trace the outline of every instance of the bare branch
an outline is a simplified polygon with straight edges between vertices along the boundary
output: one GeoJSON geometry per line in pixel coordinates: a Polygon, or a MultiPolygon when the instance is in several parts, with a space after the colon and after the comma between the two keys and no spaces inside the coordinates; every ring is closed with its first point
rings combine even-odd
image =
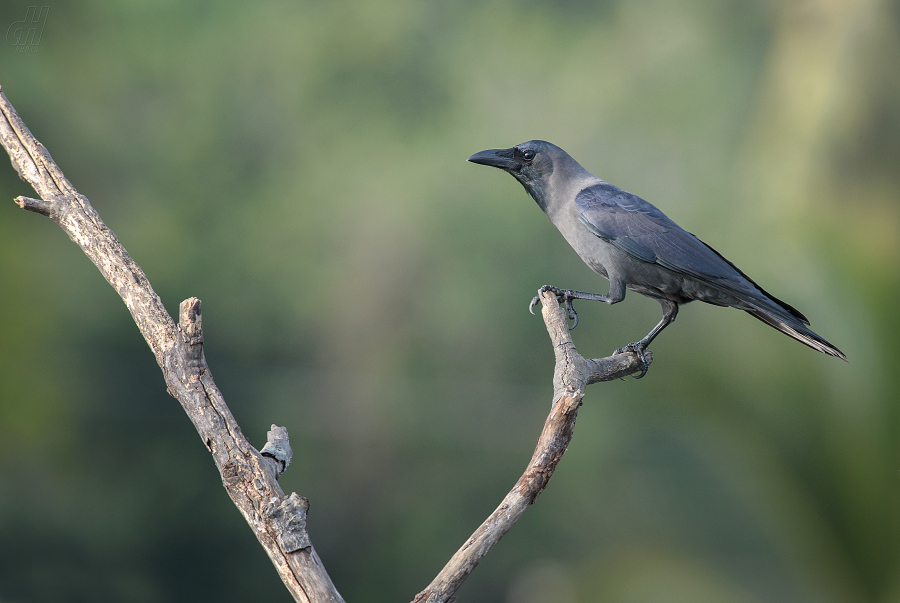
{"type": "MultiPolygon", "coordinates": [[[[552,292],[541,292],[542,313],[556,356],[553,405],[526,470],[497,508],[454,555],[428,587],[417,595],[412,603],[442,603],[448,601],[491,548],[504,536],[544,489],[572,439],[578,409],[588,384],[620,378],[641,371],[641,362],[637,354],[630,352],[620,353],[607,358],[586,360],[576,350],[567,326],[566,315],[552,292]]],[[[645,352],[648,361],[652,361],[652,354],[645,352]]]]}
{"type": "Polygon", "coordinates": [[[289,464],[291,455],[286,430],[273,426],[266,456],[259,453],[243,435],[214,382],[204,356],[200,300],[192,297],[181,304],[179,325],[175,325],[144,274],[90,204],[68,181],[45,148],[32,135],[0,89],[0,139],[20,177],[31,184],[41,199],[19,197],[16,201],[20,207],[50,217],[80,246],[122,298],[162,369],[169,393],[178,400],[192,421],[219,469],[226,490],[256,535],[295,600],[307,603],[344,603],[310,542],[306,529],[308,502],[297,495],[286,496],[275,479],[289,464]]]}

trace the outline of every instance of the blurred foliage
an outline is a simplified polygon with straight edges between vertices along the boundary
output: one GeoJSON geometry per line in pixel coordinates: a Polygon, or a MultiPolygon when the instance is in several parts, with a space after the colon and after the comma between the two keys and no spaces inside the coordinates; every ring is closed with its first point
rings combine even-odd
{"type": "MultiPolygon", "coordinates": [[[[244,432],[260,446],[271,422],[288,426],[296,458],[282,485],[311,499],[311,537],[347,601],[404,601],[423,588],[514,482],[527,462],[550,402],[552,355],[542,321],[524,309],[542,283],[605,292],[606,282],[589,272],[512,178],[463,161],[473,151],[541,138],[557,142],[598,175],[651,201],[812,319],[814,329],[848,353],[849,365],[815,353],[737,311],[689,305],[653,347],[656,361],[647,378],[590,387],[572,446],[546,492],[462,587],[461,602],[900,602],[900,383],[896,302],[900,292],[900,4],[886,0],[793,0],[786,2],[515,0],[450,3],[404,0],[108,2],[53,3],[37,52],[21,53],[6,39],[0,51],[0,84],[22,117],[141,265],[170,311],[192,294],[204,301],[207,358],[244,432]]],[[[49,220],[19,211],[9,200],[32,192],[11,169],[0,169],[0,233],[0,601],[290,601],[268,560],[223,491],[216,470],[164,381],[124,306],[83,255],[49,220]]],[[[599,356],[640,337],[658,320],[658,304],[633,294],[616,307],[582,303],[575,341],[583,355],[599,356]]],[[[0,4],[0,26],[23,20],[29,3],[12,0],[0,4]]]]}

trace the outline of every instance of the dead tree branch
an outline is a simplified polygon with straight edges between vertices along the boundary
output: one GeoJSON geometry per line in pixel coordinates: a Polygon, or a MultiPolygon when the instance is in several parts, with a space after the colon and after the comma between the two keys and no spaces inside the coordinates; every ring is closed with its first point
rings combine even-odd
{"type": "MultiPolygon", "coordinates": [[[[295,601],[307,603],[344,603],[310,542],[306,527],[308,501],[294,493],[287,497],[276,480],[291,462],[292,453],[285,428],[273,425],[262,451],[257,451],[242,433],[213,380],[204,356],[200,299],[190,298],[181,303],[179,321],[176,326],[142,271],[83,195],[68,182],[43,145],[33,137],[0,88],[0,139],[20,177],[31,185],[41,198],[20,197],[15,200],[20,207],[48,217],[58,224],[94,263],[124,301],[163,372],[169,393],[179,400],[214,459],[225,488],[266,551],[295,601]]],[[[551,293],[542,293],[543,315],[556,355],[553,404],[528,467],[501,504],[464,544],[427,588],[416,596],[414,603],[447,602],[479,562],[507,532],[544,489],[571,440],[578,411],[586,385],[623,377],[641,371],[640,359],[632,352],[589,361],[577,353],[568,330],[565,313],[551,293]]]]}
{"type": "Polygon", "coordinates": [[[225,489],[252,529],[296,601],[307,603],[344,603],[310,542],[306,530],[307,500],[295,494],[286,496],[276,480],[290,461],[291,454],[285,429],[274,426],[262,455],[245,438],[215,384],[204,356],[200,299],[191,298],[181,303],[179,324],[175,324],[142,271],[83,195],[70,184],[43,145],[34,138],[0,88],[0,139],[20,177],[33,187],[41,199],[21,197],[15,199],[19,206],[51,218],[77,243],[123,299],[162,370],[170,394],[178,400],[192,421],[220,472],[225,489]]]}
{"type": "MultiPolygon", "coordinates": [[[[552,408],[546,420],[532,457],[525,471],[497,508],[481,525],[454,555],[428,587],[416,596],[412,603],[443,603],[449,600],[490,549],[505,535],[544,489],[573,437],[576,418],[587,385],[624,377],[641,371],[641,363],[637,354],[628,352],[600,359],[586,359],[577,352],[568,329],[565,312],[552,292],[541,292],[542,314],[553,345],[556,360],[553,380],[554,392],[552,408]]],[[[648,361],[653,361],[649,350],[646,354],[648,361]]]]}

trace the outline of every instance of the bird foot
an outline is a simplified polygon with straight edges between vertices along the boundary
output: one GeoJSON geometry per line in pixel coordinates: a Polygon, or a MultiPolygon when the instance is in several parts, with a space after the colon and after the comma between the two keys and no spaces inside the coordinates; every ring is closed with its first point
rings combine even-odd
{"type": "Polygon", "coordinates": [[[641,362],[641,373],[633,378],[637,379],[644,377],[648,371],[650,364],[645,355],[646,345],[641,342],[634,342],[616,350],[615,350],[614,354],[627,353],[629,352],[637,354],[641,362]]]}
{"type": "Polygon", "coordinates": [[[573,305],[574,294],[579,293],[574,291],[561,289],[554,286],[544,285],[539,290],[539,294],[532,299],[529,305],[529,312],[533,315],[533,308],[540,303],[540,294],[549,291],[555,294],[559,303],[564,303],[567,311],[568,319],[574,321],[569,330],[574,329],[578,324],[578,316],[573,305]]]}

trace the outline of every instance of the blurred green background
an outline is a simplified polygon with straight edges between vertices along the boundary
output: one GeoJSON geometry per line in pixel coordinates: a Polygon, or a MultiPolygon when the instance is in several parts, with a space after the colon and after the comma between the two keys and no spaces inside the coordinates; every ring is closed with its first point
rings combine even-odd
{"type": "MultiPolygon", "coordinates": [[[[425,586],[514,483],[526,464],[549,407],[553,356],[542,321],[525,307],[542,283],[605,293],[607,283],[587,269],[517,183],[503,173],[464,162],[469,153],[538,138],[558,143],[595,174],[647,199],[716,248],[773,293],[806,312],[814,329],[848,354],[849,364],[818,354],[737,311],[691,304],[654,344],[655,363],[646,378],[589,387],[572,444],[548,488],[459,591],[460,602],[900,602],[900,351],[900,261],[900,3],[896,0],[711,1],[707,0],[415,2],[408,0],[156,2],[53,2],[36,52],[21,53],[7,37],[0,48],[0,85],[24,120],[139,263],[171,312],[189,295],[203,299],[207,359],[229,405],[250,440],[261,447],[270,423],[288,426],[296,457],[281,484],[311,499],[310,536],[347,603],[408,601],[425,586]]],[[[0,179],[0,602],[145,602],[290,600],[268,559],[223,490],[215,467],[176,401],[120,299],[55,223],[15,207],[13,197],[35,193],[5,166],[0,179]]],[[[582,303],[574,338],[581,354],[600,357],[646,333],[659,317],[659,304],[634,294],[616,306],[582,303]]],[[[0,30],[25,18],[28,1],[0,4],[0,30]]]]}

